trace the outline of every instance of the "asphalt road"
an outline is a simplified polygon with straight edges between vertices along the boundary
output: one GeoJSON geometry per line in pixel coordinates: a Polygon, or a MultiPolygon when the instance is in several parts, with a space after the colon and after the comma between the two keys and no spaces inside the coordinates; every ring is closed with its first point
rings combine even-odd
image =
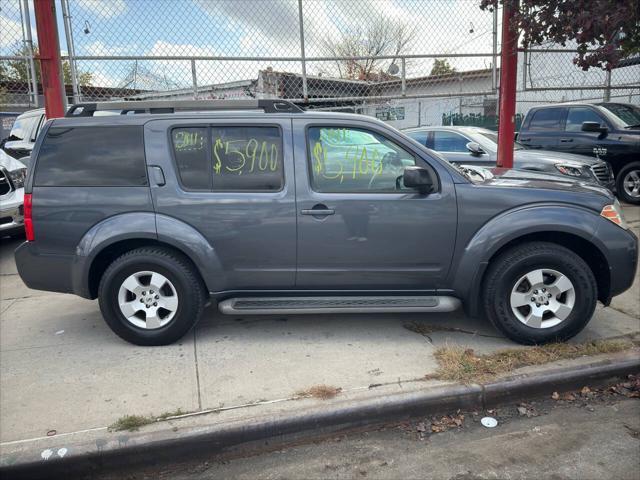
{"type": "Polygon", "coordinates": [[[595,479],[640,480],[640,401],[621,396],[587,399],[578,394],[573,401],[547,399],[530,404],[520,413],[515,404],[491,412],[499,421],[498,427],[489,429],[479,423],[482,414],[467,413],[462,424],[442,433],[431,433],[430,419],[342,437],[322,442],[293,447],[244,458],[207,458],[187,463],[93,476],[97,480],[125,479],[130,480],[154,479],[165,480],[246,479],[444,479],[452,480],[491,479],[595,479]]]}

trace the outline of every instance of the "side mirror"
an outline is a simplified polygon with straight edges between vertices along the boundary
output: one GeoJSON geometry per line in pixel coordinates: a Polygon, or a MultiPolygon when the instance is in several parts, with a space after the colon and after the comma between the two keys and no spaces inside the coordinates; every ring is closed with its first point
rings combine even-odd
{"type": "Polygon", "coordinates": [[[608,131],[607,127],[603,126],[597,122],[590,122],[586,121],[588,122],[583,122],[581,127],[581,131],[585,132],[596,133],[605,133],[608,131]]]}
{"type": "Polygon", "coordinates": [[[485,153],[478,143],[474,142],[470,142],[466,144],[467,151],[468,150],[472,155],[477,156],[481,155],[485,153]]]}
{"type": "Polygon", "coordinates": [[[430,193],[433,188],[433,184],[431,176],[428,170],[417,166],[409,166],[404,169],[403,178],[404,187],[413,188],[423,193],[430,193]]]}

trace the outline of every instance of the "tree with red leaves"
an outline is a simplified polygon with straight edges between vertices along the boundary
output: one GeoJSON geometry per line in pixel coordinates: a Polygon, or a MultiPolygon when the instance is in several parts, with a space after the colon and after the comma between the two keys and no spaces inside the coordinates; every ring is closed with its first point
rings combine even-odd
{"type": "Polygon", "coordinates": [[[480,8],[492,10],[497,7],[498,2],[510,5],[515,13],[511,19],[512,27],[521,33],[521,45],[526,48],[549,41],[565,46],[569,42],[577,42],[577,54],[573,62],[584,70],[594,67],[610,70],[618,65],[622,59],[640,54],[640,0],[481,0],[480,8]]]}

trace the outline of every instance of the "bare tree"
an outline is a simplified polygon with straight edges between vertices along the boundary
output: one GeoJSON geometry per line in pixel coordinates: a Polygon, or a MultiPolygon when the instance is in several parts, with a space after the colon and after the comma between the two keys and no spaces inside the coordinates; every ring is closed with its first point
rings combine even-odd
{"type": "MultiPolygon", "coordinates": [[[[326,56],[337,57],[357,57],[398,56],[405,52],[408,46],[414,39],[416,35],[415,28],[398,21],[383,19],[378,19],[364,27],[361,26],[342,33],[338,39],[326,37],[322,41],[322,48],[326,56]]],[[[389,60],[384,60],[376,58],[357,60],[335,60],[338,77],[342,78],[364,80],[377,80],[390,77],[386,72],[390,63],[395,63],[397,59],[389,60]]]]}

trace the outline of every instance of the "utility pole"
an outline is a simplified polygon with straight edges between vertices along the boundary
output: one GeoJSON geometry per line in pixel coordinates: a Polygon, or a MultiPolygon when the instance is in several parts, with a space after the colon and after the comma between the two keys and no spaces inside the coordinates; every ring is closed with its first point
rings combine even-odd
{"type": "Polygon", "coordinates": [[[504,1],[503,8],[500,78],[499,95],[499,117],[497,167],[513,168],[513,160],[515,128],[516,88],[517,64],[517,48],[518,34],[517,29],[513,28],[510,21],[514,12],[518,7],[518,0],[504,1]]]}
{"type": "Polygon", "coordinates": [[[46,117],[50,119],[64,116],[65,111],[64,88],[62,73],[60,52],[54,0],[34,0],[34,7],[39,49],[39,58],[41,66],[41,75],[45,104],[46,117]]]}

